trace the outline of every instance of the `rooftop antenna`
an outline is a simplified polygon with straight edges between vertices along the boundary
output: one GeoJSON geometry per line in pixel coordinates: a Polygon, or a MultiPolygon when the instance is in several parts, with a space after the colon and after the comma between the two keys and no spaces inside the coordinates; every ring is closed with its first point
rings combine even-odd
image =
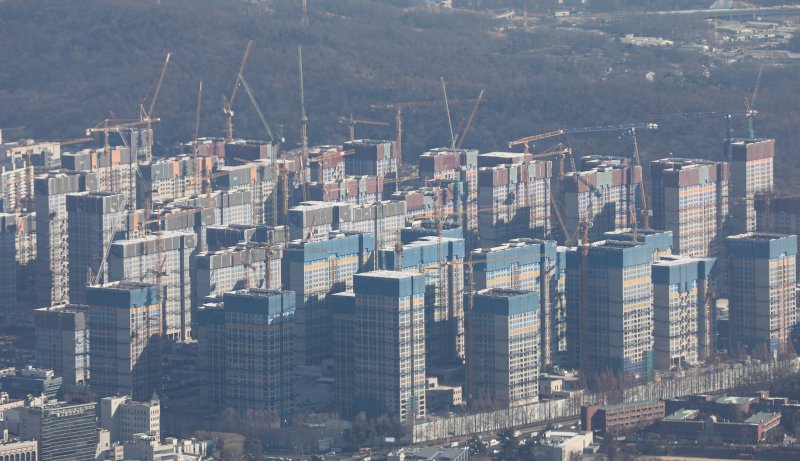
{"type": "Polygon", "coordinates": [[[308,0],[302,0],[302,14],[301,25],[305,26],[309,26],[308,13],[308,0]]]}

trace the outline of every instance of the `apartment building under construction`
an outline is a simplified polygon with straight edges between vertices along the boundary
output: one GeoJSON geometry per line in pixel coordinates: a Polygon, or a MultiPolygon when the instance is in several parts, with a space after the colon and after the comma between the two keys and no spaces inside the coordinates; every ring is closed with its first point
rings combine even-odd
{"type": "Polygon", "coordinates": [[[652,206],[653,216],[650,224],[654,229],[671,230],[674,239],[673,250],[676,254],[695,257],[715,257],[721,254],[723,240],[727,230],[729,207],[729,172],[727,163],[691,159],[667,158],[650,162],[650,184],[652,188],[652,206]]]}
{"type": "Polygon", "coordinates": [[[548,238],[551,232],[551,208],[550,199],[551,189],[552,163],[548,161],[523,161],[523,154],[495,153],[478,155],[479,164],[492,165],[480,167],[478,171],[478,226],[481,246],[488,247],[495,246],[513,238],[525,237],[548,238]]]}
{"type": "Polygon", "coordinates": [[[796,284],[797,236],[760,233],[748,233],[727,237],[726,242],[726,254],[730,285],[729,304],[730,351],[735,354],[742,353],[757,354],[763,358],[776,357],[780,354],[791,351],[790,335],[797,321],[796,305],[797,301],[796,284]]]}
{"type": "Polygon", "coordinates": [[[563,216],[566,228],[570,233],[586,223],[592,223],[587,232],[590,240],[597,240],[604,232],[626,228],[636,227],[635,218],[638,189],[641,185],[641,167],[630,165],[630,161],[625,158],[601,156],[586,156],[581,158],[579,171],[564,177],[562,181],[564,192],[563,216]]]}
{"type": "Polygon", "coordinates": [[[384,248],[378,252],[379,265],[382,269],[425,274],[428,290],[425,302],[426,358],[429,368],[461,362],[465,359],[464,316],[464,288],[465,272],[464,268],[465,246],[464,240],[460,238],[436,237],[423,237],[418,240],[403,245],[399,245],[394,249],[384,248]]]}
{"type": "Polygon", "coordinates": [[[108,254],[108,281],[134,281],[157,285],[159,292],[158,300],[161,304],[163,316],[161,323],[163,328],[162,335],[175,340],[188,340],[191,336],[191,256],[195,251],[197,241],[194,233],[161,231],[144,237],[116,241],[111,244],[108,254]]]}

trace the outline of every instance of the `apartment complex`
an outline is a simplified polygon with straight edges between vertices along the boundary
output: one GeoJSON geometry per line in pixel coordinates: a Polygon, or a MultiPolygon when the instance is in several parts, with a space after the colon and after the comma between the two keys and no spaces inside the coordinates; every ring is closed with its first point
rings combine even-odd
{"type": "Polygon", "coordinates": [[[631,165],[629,159],[617,157],[599,156],[586,156],[581,158],[579,171],[564,177],[563,182],[564,195],[563,214],[566,229],[570,231],[587,222],[592,222],[587,234],[590,240],[597,240],[604,232],[634,227],[635,214],[634,209],[637,202],[638,189],[641,185],[641,167],[631,165]]]}
{"type": "Polygon", "coordinates": [[[509,289],[537,292],[539,305],[540,345],[541,365],[550,365],[563,362],[566,358],[567,342],[567,326],[565,293],[566,273],[566,248],[557,246],[555,242],[535,239],[512,239],[506,243],[493,247],[474,250],[470,255],[473,269],[473,287],[468,288],[474,290],[497,289],[509,289]]]}
{"type": "Polygon", "coordinates": [[[652,228],[672,231],[673,239],[673,251],[677,254],[694,257],[715,257],[720,255],[723,239],[726,234],[729,209],[729,172],[727,163],[691,159],[667,158],[650,162],[650,182],[652,189],[651,207],[653,214],[651,223],[652,228]]]}
{"type": "Polygon", "coordinates": [[[368,268],[368,261],[374,257],[375,243],[371,235],[354,233],[350,234],[332,234],[327,241],[289,241],[286,251],[288,288],[296,294],[296,321],[295,346],[298,364],[317,364],[331,356],[330,342],[331,338],[331,319],[330,310],[326,300],[328,294],[352,288],[354,275],[368,268]]]}
{"type": "Polygon", "coordinates": [[[87,384],[90,376],[90,338],[88,320],[88,307],[78,305],[58,305],[53,307],[35,309],[33,322],[35,333],[37,365],[41,368],[52,369],[59,376],[63,377],[65,384],[87,384]]]}
{"type": "Polygon", "coordinates": [[[497,288],[480,291],[474,295],[474,305],[472,317],[469,322],[468,340],[469,356],[467,376],[468,401],[480,406],[486,405],[492,408],[506,408],[538,402],[538,382],[540,359],[539,299],[536,292],[497,288]]]}
{"type": "Polygon", "coordinates": [[[494,152],[479,155],[478,184],[478,226],[481,246],[486,247],[498,245],[507,240],[520,237],[532,237],[545,238],[551,235],[551,189],[552,163],[548,161],[523,161],[521,154],[501,153],[494,152]],[[494,166],[480,166],[486,164],[494,166]]]}
{"type": "Polygon", "coordinates": [[[89,287],[86,294],[89,310],[91,353],[91,387],[99,396],[130,395],[134,400],[145,401],[159,389],[161,379],[162,341],[162,309],[158,299],[159,286],[138,282],[113,282],[105,285],[89,287]]]}
{"type": "Polygon", "coordinates": [[[425,317],[426,343],[426,362],[429,368],[461,362],[465,358],[464,343],[464,266],[465,244],[463,239],[442,237],[424,237],[420,239],[397,247],[393,250],[386,248],[378,252],[379,265],[382,269],[420,273],[425,275],[430,294],[426,297],[425,317]]]}
{"type": "Polygon", "coordinates": [[[772,357],[791,349],[790,335],[796,323],[796,276],[797,236],[760,233],[747,233],[728,237],[726,241],[726,253],[730,287],[729,304],[730,351],[734,353],[743,352],[760,355],[765,358],[772,357]]]}
{"type": "Polygon", "coordinates": [[[652,262],[652,249],[647,245],[633,242],[611,241],[603,241],[592,244],[587,248],[581,247],[567,250],[567,297],[568,349],[571,359],[589,378],[608,371],[620,376],[627,382],[643,381],[649,379],[653,368],[653,301],[651,268],[652,262]]]}
{"type": "Polygon", "coordinates": [[[652,265],[654,336],[654,364],[657,369],[668,370],[677,367],[683,368],[695,365],[715,352],[716,321],[716,309],[710,281],[715,262],[713,258],[694,258],[686,256],[666,256],[652,265]]]}
{"type": "Polygon", "coordinates": [[[161,323],[163,329],[162,334],[169,338],[177,340],[185,340],[191,338],[191,274],[190,270],[191,256],[196,250],[196,238],[193,232],[174,232],[162,231],[144,237],[113,242],[108,253],[108,281],[133,281],[154,284],[160,284],[158,301],[162,307],[163,317],[161,323]]]}
{"type": "Polygon", "coordinates": [[[425,337],[425,276],[408,272],[378,270],[354,275],[354,285],[353,290],[355,294],[353,352],[352,365],[353,387],[350,391],[358,407],[371,416],[386,414],[402,422],[424,417],[426,413],[425,388],[426,384],[425,337]]]}
{"type": "Polygon", "coordinates": [[[731,156],[730,163],[730,178],[731,212],[732,216],[731,229],[731,234],[738,234],[757,231],[754,198],[756,194],[772,192],[774,187],[774,174],[773,167],[775,140],[771,139],[744,139],[742,140],[734,140],[730,145],[731,156]]]}

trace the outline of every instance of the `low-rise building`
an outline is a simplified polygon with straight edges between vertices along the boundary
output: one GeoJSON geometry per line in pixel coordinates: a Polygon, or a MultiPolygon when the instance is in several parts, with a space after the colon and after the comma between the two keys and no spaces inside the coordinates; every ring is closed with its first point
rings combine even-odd
{"type": "Polygon", "coordinates": [[[581,428],[585,431],[594,431],[602,434],[618,432],[639,427],[656,422],[665,417],[665,402],[657,400],[647,400],[606,406],[593,405],[581,407],[581,428]]]}
{"type": "Polygon", "coordinates": [[[542,458],[536,458],[545,461],[572,461],[574,454],[580,455],[586,447],[591,446],[594,440],[592,431],[581,432],[557,431],[546,431],[541,441],[542,458]]]}

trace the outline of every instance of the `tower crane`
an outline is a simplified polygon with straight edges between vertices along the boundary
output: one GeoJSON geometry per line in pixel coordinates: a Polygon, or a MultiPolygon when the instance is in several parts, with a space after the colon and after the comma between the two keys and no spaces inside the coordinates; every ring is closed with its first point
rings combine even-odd
{"type": "Polygon", "coordinates": [[[386,126],[390,126],[390,124],[386,122],[380,121],[359,119],[355,119],[352,112],[349,117],[340,116],[337,120],[341,124],[347,124],[349,128],[349,141],[354,141],[355,137],[355,126],[358,125],[386,126]]]}
{"type": "Polygon", "coordinates": [[[237,95],[240,82],[240,78],[244,71],[253,44],[253,40],[248,41],[248,42],[243,55],[239,70],[236,75],[235,81],[230,98],[227,98],[223,95],[222,103],[223,111],[226,117],[226,139],[229,144],[233,139],[233,119],[234,113],[233,108],[237,95]]]}
{"type": "Polygon", "coordinates": [[[755,110],[755,106],[759,93],[764,68],[763,64],[759,67],[753,92],[748,102],[748,97],[744,97],[745,115],[747,121],[748,135],[750,139],[755,139],[754,124],[754,119],[758,112],[755,110]]]}
{"type": "Polygon", "coordinates": [[[198,95],[196,105],[195,123],[193,141],[193,150],[196,155],[198,148],[198,143],[197,143],[199,131],[202,100],[203,90],[203,81],[201,80],[199,84],[198,95]]]}
{"type": "Polygon", "coordinates": [[[651,122],[638,123],[614,125],[564,129],[555,130],[510,141],[508,143],[509,148],[522,144],[524,147],[524,152],[528,154],[530,143],[540,140],[554,137],[566,134],[576,134],[598,132],[616,131],[627,132],[631,130],[647,128],[653,130],[658,128],[658,124],[651,122]]]}
{"type": "MultiPolygon", "coordinates": [[[[371,109],[395,110],[396,124],[397,165],[398,171],[402,163],[403,154],[402,147],[402,139],[403,127],[402,114],[403,110],[407,108],[430,107],[442,105],[443,101],[411,101],[409,102],[389,103],[375,104],[371,105],[371,109]]],[[[478,99],[451,99],[449,102],[450,105],[461,104],[474,104],[478,99]]]]}
{"type": "MultiPolygon", "coordinates": [[[[251,88],[245,79],[243,75],[239,75],[239,79],[246,92],[258,115],[261,122],[264,127],[267,134],[270,140],[270,142],[274,143],[275,139],[272,131],[261,109],[256,100],[251,88]]],[[[273,161],[276,159],[272,159],[273,161]]]]}
{"type": "Polygon", "coordinates": [[[154,93],[147,111],[145,111],[144,106],[140,104],[140,120],[146,125],[147,129],[148,142],[145,143],[144,162],[149,164],[152,160],[152,122],[159,120],[153,119],[152,115],[166,75],[170,61],[171,53],[167,53],[159,78],[155,88],[154,93]]]}
{"type": "Polygon", "coordinates": [[[468,133],[471,127],[478,108],[483,100],[485,92],[485,89],[482,89],[478,97],[468,118],[465,126],[463,130],[458,137],[458,141],[456,145],[456,148],[460,149],[466,136],[468,133]]]}

